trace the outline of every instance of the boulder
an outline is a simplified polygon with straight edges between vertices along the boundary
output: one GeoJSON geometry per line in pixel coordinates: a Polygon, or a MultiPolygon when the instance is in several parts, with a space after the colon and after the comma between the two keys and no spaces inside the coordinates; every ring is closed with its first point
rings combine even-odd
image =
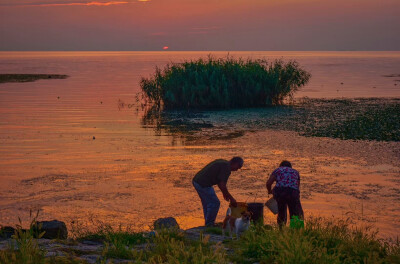
{"type": "Polygon", "coordinates": [[[10,226],[5,226],[0,228],[0,240],[4,239],[8,239],[11,238],[12,234],[13,236],[15,232],[15,228],[14,228],[10,226]]]}
{"type": "Polygon", "coordinates": [[[154,229],[160,229],[164,228],[168,229],[173,228],[179,229],[179,226],[175,218],[171,217],[166,217],[168,218],[161,218],[157,219],[154,223],[154,229]]]}
{"type": "Polygon", "coordinates": [[[41,221],[37,222],[37,226],[41,229],[38,231],[42,232],[45,231],[45,233],[42,238],[51,239],[67,239],[68,233],[65,223],[57,220],[53,220],[51,221],[41,221]]]}

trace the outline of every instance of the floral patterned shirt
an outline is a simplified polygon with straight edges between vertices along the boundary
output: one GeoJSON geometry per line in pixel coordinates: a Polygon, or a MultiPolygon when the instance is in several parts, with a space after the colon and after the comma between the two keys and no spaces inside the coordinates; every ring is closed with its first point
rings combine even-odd
{"type": "Polygon", "coordinates": [[[296,170],[292,168],[288,167],[279,167],[272,172],[272,175],[275,175],[276,179],[276,186],[274,187],[288,187],[299,190],[300,178],[299,172],[296,170]]]}

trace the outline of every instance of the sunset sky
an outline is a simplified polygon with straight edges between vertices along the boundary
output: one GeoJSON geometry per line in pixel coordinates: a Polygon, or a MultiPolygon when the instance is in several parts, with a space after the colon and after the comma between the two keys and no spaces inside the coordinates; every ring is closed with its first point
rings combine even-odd
{"type": "Polygon", "coordinates": [[[0,0],[0,50],[173,50],[400,50],[400,0],[236,0],[94,0],[90,1],[80,0],[0,0]]]}

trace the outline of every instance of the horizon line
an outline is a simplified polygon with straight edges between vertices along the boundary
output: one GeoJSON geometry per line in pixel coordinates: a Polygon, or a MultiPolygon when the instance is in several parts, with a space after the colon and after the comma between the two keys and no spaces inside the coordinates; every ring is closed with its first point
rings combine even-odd
{"type": "Polygon", "coordinates": [[[171,52],[396,52],[400,51],[400,50],[0,50],[0,52],[166,52],[164,53],[171,52]]]}

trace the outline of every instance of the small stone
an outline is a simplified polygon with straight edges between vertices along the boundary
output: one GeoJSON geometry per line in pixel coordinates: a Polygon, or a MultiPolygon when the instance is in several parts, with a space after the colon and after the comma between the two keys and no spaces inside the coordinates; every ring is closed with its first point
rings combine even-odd
{"type": "Polygon", "coordinates": [[[68,233],[65,223],[57,220],[53,220],[51,221],[43,221],[37,222],[37,227],[41,227],[40,228],[39,232],[45,231],[45,233],[42,238],[51,239],[67,239],[68,233]]]}
{"type": "Polygon", "coordinates": [[[11,238],[12,234],[13,236],[15,232],[15,228],[14,228],[10,226],[5,226],[0,228],[0,240],[3,239],[7,239],[11,238]]]}
{"type": "Polygon", "coordinates": [[[157,219],[154,223],[154,229],[158,229],[167,228],[165,229],[174,228],[179,229],[179,226],[175,218],[171,217],[166,217],[168,218],[163,218],[157,219]]]}

